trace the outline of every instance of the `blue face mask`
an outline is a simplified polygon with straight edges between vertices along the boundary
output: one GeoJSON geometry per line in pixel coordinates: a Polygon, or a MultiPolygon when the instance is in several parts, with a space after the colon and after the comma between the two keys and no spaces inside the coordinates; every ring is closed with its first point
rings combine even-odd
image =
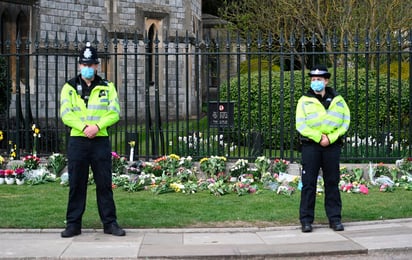
{"type": "Polygon", "coordinates": [[[318,92],[322,91],[325,87],[325,83],[323,81],[315,80],[316,81],[311,81],[311,86],[310,86],[313,91],[318,92]]]}
{"type": "Polygon", "coordinates": [[[92,79],[95,73],[95,70],[93,68],[89,67],[83,67],[81,70],[81,74],[83,78],[88,79],[92,79]]]}

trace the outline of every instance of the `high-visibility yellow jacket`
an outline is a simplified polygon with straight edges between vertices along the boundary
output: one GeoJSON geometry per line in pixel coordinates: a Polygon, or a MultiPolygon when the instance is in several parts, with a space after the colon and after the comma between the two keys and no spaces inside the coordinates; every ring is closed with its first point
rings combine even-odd
{"type": "Polygon", "coordinates": [[[120,117],[120,107],[116,89],[113,83],[102,79],[96,75],[97,85],[92,89],[88,99],[87,105],[78,92],[77,87],[79,83],[79,77],[73,79],[65,83],[61,91],[60,102],[60,114],[64,124],[71,128],[70,136],[84,136],[83,129],[88,125],[96,125],[99,127],[99,131],[96,136],[108,136],[107,128],[117,122],[120,117]]]}
{"type": "Polygon", "coordinates": [[[331,144],[335,142],[346,133],[349,128],[350,122],[350,111],[345,101],[342,96],[337,94],[332,88],[327,87],[327,91],[332,95],[329,106],[327,109],[325,107],[315,95],[309,92],[300,98],[296,107],[296,129],[302,136],[310,139],[317,143],[320,142],[322,134],[326,134],[331,144]]]}

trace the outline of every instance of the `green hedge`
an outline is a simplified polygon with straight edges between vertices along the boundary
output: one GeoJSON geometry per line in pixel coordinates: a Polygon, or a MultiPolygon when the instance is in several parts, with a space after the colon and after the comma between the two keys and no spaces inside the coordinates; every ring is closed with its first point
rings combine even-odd
{"type": "MultiPolygon", "coordinates": [[[[295,71],[293,75],[289,72],[284,72],[282,86],[280,72],[272,71],[270,78],[268,71],[260,73],[256,72],[251,73],[250,79],[247,74],[242,74],[239,83],[235,77],[230,82],[230,91],[226,82],[221,85],[220,100],[230,100],[235,102],[235,125],[233,131],[242,134],[238,135],[234,134],[232,138],[241,138],[240,142],[244,141],[244,135],[255,132],[262,133],[265,147],[280,148],[281,133],[285,139],[284,148],[288,148],[291,140],[296,143],[297,138],[295,128],[295,106],[302,93],[307,91],[309,82],[306,72],[302,77],[302,71],[295,71]],[[304,86],[301,79],[304,79],[304,86]]],[[[395,137],[405,138],[407,133],[404,129],[408,127],[409,121],[409,100],[410,96],[408,82],[404,80],[400,82],[393,78],[387,78],[386,74],[377,75],[372,71],[358,70],[357,75],[354,70],[346,73],[343,69],[338,69],[336,73],[336,90],[344,96],[351,110],[352,122],[347,136],[354,136],[355,130],[360,138],[371,136],[381,141],[383,136],[389,132],[395,137]]],[[[333,86],[335,76],[332,75],[329,86],[333,86]]]]}

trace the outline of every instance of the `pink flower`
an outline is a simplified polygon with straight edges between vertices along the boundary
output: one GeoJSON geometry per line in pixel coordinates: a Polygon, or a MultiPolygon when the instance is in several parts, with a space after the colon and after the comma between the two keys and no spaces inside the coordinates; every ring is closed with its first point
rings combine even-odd
{"type": "Polygon", "coordinates": [[[15,171],[16,175],[23,174],[24,172],[24,168],[17,168],[15,171]]]}
{"type": "Polygon", "coordinates": [[[362,183],[359,187],[359,191],[363,194],[368,194],[368,190],[369,191],[367,186],[363,184],[362,183]]]}
{"type": "Polygon", "coordinates": [[[5,172],[5,176],[7,176],[5,177],[10,176],[14,174],[14,170],[10,169],[6,169],[5,172]]]}
{"type": "Polygon", "coordinates": [[[345,192],[350,192],[352,190],[353,186],[353,184],[351,183],[344,185],[343,190],[345,192]]]}
{"type": "Polygon", "coordinates": [[[113,155],[111,156],[118,159],[121,157],[115,152],[110,153],[113,155]]]}

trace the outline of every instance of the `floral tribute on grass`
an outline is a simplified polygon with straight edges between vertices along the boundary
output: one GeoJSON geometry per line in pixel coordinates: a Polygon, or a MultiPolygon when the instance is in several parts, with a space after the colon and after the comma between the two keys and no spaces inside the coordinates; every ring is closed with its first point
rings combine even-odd
{"type": "MultiPolygon", "coordinates": [[[[283,173],[286,177],[273,172],[272,167],[278,160],[272,160],[261,157],[258,164],[257,168],[252,168],[247,160],[240,159],[226,169],[226,158],[221,156],[216,156],[206,157],[200,160],[198,169],[193,162],[191,157],[181,157],[175,154],[171,154],[166,156],[162,156],[150,162],[136,161],[126,168],[126,174],[120,174],[113,172],[113,188],[121,188],[130,192],[145,190],[158,194],[174,192],[186,194],[193,194],[199,191],[209,191],[212,195],[219,196],[231,193],[234,193],[240,196],[251,194],[259,193],[262,188],[272,191],[277,194],[290,195],[296,191],[299,180],[299,176],[294,176],[283,173]]],[[[282,160],[283,165],[289,165],[288,161],[282,160]]],[[[287,171],[287,167],[283,169],[287,171]]]]}
{"type": "MultiPolygon", "coordinates": [[[[113,188],[119,188],[129,192],[148,191],[158,194],[173,192],[187,194],[194,194],[200,191],[209,191],[211,195],[220,196],[231,193],[241,196],[249,194],[256,194],[267,191],[276,194],[290,196],[301,188],[300,176],[292,175],[288,173],[290,162],[281,158],[268,158],[264,156],[260,156],[252,163],[245,159],[240,159],[232,163],[228,163],[226,157],[222,156],[203,157],[196,165],[190,156],[182,157],[175,154],[165,155],[150,161],[129,161],[124,157],[112,151],[112,170],[113,188]]],[[[404,158],[396,161],[395,167],[389,167],[382,163],[370,164],[366,174],[364,169],[360,168],[349,169],[345,167],[340,169],[340,176],[339,189],[343,192],[368,195],[370,189],[375,188],[382,192],[392,192],[400,188],[412,191],[412,158],[404,158]]],[[[0,180],[13,179],[24,179],[26,184],[33,185],[58,181],[64,186],[68,185],[68,172],[61,173],[67,163],[66,157],[61,154],[52,154],[43,165],[40,158],[34,155],[28,155],[22,158],[22,162],[14,158],[15,154],[11,154],[9,158],[0,157],[0,180]]],[[[323,178],[319,176],[317,186],[317,192],[320,196],[324,191],[323,178]]],[[[11,152],[15,152],[15,146],[11,145],[11,152]]],[[[91,174],[89,184],[94,184],[91,174]]]]}
{"type": "Polygon", "coordinates": [[[9,183],[22,185],[23,184],[35,185],[50,182],[56,182],[56,176],[50,172],[49,168],[51,168],[50,164],[44,163],[42,164],[40,158],[36,156],[32,155],[27,155],[20,159],[22,160],[17,160],[13,157],[6,158],[2,157],[3,161],[0,168],[2,169],[0,173],[4,173],[4,177],[10,179],[14,179],[15,183],[9,180],[9,183]]]}
{"type": "Polygon", "coordinates": [[[363,169],[359,168],[350,169],[350,170],[343,166],[340,170],[340,177],[339,188],[342,192],[353,193],[368,194],[369,190],[367,182],[364,178],[363,176],[364,172],[363,169]]]}
{"type": "Polygon", "coordinates": [[[412,158],[404,158],[396,161],[395,167],[390,167],[381,162],[374,165],[370,162],[368,169],[368,179],[365,179],[364,169],[360,168],[348,169],[345,167],[340,168],[340,180],[339,187],[342,192],[353,193],[368,194],[369,190],[373,188],[377,189],[381,192],[393,192],[398,188],[402,188],[406,190],[412,190],[412,158]]]}

